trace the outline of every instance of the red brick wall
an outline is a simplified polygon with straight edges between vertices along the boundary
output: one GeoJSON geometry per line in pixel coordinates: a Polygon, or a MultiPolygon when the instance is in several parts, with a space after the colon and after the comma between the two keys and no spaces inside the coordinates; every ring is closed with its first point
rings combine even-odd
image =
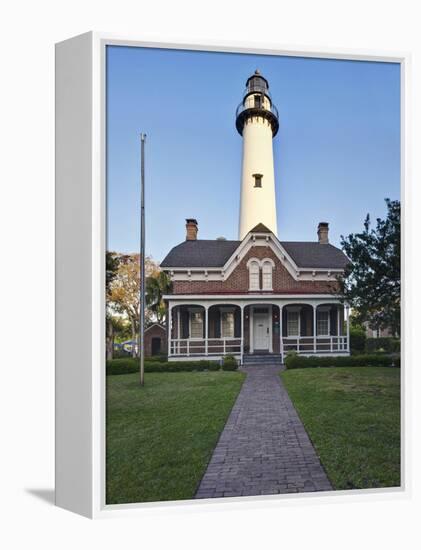
{"type": "MultiPolygon", "coordinates": [[[[308,293],[312,294],[323,293],[330,293],[338,290],[338,284],[334,279],[330,282],[324,281],[296,281],[289,273],[269,247],[256,246],[251,248],[239,264],[225,281],[194,281],[190,280],[173,282],[173,294],[200,294],[247,293],[249,290],[249,272],[247,266],[248,260],[253,257],[260,259],[266,258],[270,258],[275,262],[275,267],[273,273],[273,293],[308,293]]],[[[265,291],[260,294],[272,294],[269,292],[265,291]]],[[[257,294],[254,290],[252,294],[257,294]]]]}

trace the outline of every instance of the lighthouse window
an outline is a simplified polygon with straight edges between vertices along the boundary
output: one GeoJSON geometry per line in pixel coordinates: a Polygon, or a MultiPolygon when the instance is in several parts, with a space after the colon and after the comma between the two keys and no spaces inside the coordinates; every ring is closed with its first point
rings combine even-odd
{"type": "Polygon", "coordinates": [[[254,187],[261,188],[262,186],[262,177],[264,177],[260,174],[253,174],[254,182],[254,187]]]}
{"type": "Polygon", "coordinates": [[[260,95],[255,95],[254,98],[254,107],[258,109],[260,109],[262,106],[262,99],[260,95]]]}

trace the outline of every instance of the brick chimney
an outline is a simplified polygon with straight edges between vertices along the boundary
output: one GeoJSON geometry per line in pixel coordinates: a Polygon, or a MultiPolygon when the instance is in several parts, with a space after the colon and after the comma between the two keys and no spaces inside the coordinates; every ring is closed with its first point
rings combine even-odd
{"type": "Polygon", "coordinates": [[[198,227],[198,223],[196,219],[186,219],[186,240],[197,240],[198,227]]]}
{"type": "Polygon", "coordinates": [[[328,236],[329,232],[329,224],[326,222],[319,222],[317,232],[319,244],[329,244],[329,240],[328,236]]]}

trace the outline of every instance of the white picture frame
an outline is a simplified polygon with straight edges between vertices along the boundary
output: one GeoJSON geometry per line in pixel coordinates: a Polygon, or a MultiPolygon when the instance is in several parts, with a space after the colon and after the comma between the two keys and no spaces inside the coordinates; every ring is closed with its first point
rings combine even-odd
{"type": "MultiPolygon", "coordinates": [[[[153,506],[169,506],[175,503],[105,505],[105,281],[106,209],[105,132],[106,128],[105,95],[106,74],[105,51],[108,45],[229,52],[389,62],[399,63],[401,67],[401,184],[403,215],[403,248],[405,252],[407,194],[409,182],[408,141],[408,100],[410,57],[407,53],[338,50],[332,49],[314,50],[270,44],[258,47],[234,43],[210,43],[194,44],[145,42],[135,37],[122,37],[111,34],[89,32],[56,44],[56,505],[91,518],[104,517],[153,506]],[[72,355],[71,341],[78,341],[78,361],[72,355]]],[[[406,393],[410,374],[405,345],[402,349],[402,423],[401,428],[402,488],[341,491],[320,494],[255,497],[243,497],[223,502],[225,506],[262,505],[277,505],[299,498],[326,499],[362,499],[395,498],[408,492],[409,461],[407,449],[407,423],[409,402],[406,393]]],[[[405,343],[406,321],[410,314],[406,288],[403,284],[402,342],[405,343]]],[[[213,506],[221,501],[215,498],[215,502],[193,501],[177,502],[178,506],[213,506]]],[[[401,274],[405,282],[404,264],[401,274]]]]}

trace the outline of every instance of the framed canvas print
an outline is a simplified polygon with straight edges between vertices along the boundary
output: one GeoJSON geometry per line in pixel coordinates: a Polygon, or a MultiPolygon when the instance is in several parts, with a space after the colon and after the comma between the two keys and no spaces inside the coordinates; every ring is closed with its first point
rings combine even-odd
{"type": "Polygon", "coordinates": [[[89,32],[56,45],[56,504],[89,517],[117,514],[126,508],[177,502],[190,505],[306,497],[363,498],[405,491],[405,381],[401,275],[401,199],[406,183],[405,135],[407,59],[405,55],[297,50],[213,44],[201,45],[150,43],[89,32]]]}

